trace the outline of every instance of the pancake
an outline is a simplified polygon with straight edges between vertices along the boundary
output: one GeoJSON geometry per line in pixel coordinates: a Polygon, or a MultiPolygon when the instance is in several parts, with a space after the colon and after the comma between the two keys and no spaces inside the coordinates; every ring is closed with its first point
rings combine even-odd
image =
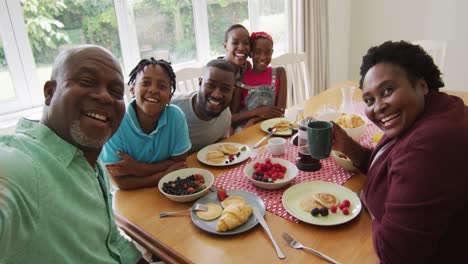
{"type": "Polygon", "coordinates": [[[213,163],[221,163],[225,160],[224,153],[218,150],[212,150],[207,153],[206,158],[207,161],[213,163]]]}
{"type": "Polygon", "coordinates": [[[333,195],[328,193],[315,193],[314,195],[313,193],[313,198],[318,202],[324,206],[328,208],[329,208],[332,206],[337,206],[339,203],[339,201],[336,196],[333,195]]]}
{"type": "Polygon", "coordinates": [[[229,205],[236,204],[247,204],[246,200],[243,197],[239,196],[228,196],[225,200],[221,202],[223,208],[227,208],[229,205]]]}
{"type": "Polygon", "coordinates": [[[240,151],[239,148],[233,145],[229,144],[223,144],[218,146],[218,150],[219,150],[225,154],[236,154],[240,151]]]}
{"type": "Polygon", "coordinates": [[[217,218],[220,216],[221,216],[223,210],[221,206],[217,204],[211,203],[207,203],[206,205],[208,208],[208,210],[204,211],[196,211],[197,216],[202,219],[205,220],[212,220],[217,218]]]}
{"type": "Polygon", "coordinates": [[[299,203],[300,208],[304,210],[305,211],[310,212],[315,208],[323,208],[324,206],[316,201],[313,197],[309,196],[300,200],[299,203]]]}
{"type": "Polygon", "coordinates": [[[291,122],[284,120],[282,121],[281,121],[277,123],[272,127],[274,127],[278,130],[276,131],[279,132],[285,131],[291,128],[292,126],[291,122]]]}

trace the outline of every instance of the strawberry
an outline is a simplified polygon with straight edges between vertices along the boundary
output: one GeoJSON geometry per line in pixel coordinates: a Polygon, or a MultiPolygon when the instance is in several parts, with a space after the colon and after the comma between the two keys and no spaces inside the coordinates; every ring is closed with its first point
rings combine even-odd
{"type": "Polygon", "coordinates": [[[194,191],[196,190],[192,187],[190,187],[186,190],[190,193],[196,192],[194,191]]]}
{"type": "Polygon", "coordinates": [[[226,190],[221,188],[220,187],[217,191],[217,196],[220,201],[224,201],[226,199],[227,195],[226,190]]]}

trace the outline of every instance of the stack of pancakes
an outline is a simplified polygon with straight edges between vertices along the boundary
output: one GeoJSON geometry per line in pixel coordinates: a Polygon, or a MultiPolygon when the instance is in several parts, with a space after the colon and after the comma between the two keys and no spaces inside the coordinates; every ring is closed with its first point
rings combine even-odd
{"type": "Polygon", "coordinates": [[[339,201],[336,196],[333,195],[328,193],[314,193],[311,197],[309,196],[302,199],[299,203],[300,207],[304,210],[310,212],[315,208],[319,208],[319,209],[323,207],[329,208],[333,206],[337,206],[339,203],[339,201]]]}
{"type": "Polygon", "coordinates": [[[282,121],[281,121],[275,124],[273,127],[277,129],[277,132],[280,132],[285,131],[291,128],[292,128],[292,123],[288,121],[284,120],[282,121]]]}
{"type": "Polygon", "coordinates": [[[233,154],[237,154],[240,151],[238,147],[230,144],[220,144],[216,149],[208,151],[207,156],[206,154],[206,159],[208,162],[217,164],[222,163],[225,159],[225,155],[233,154]]]}

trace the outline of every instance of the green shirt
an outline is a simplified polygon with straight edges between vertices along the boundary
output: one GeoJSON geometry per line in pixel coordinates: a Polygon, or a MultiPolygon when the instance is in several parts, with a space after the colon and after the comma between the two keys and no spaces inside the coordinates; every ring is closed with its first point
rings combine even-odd
{"type": "Polygon", "coordinates": [[[116,226],[111,204],[107,171],[99,161],[93,169],[84,157],[83,152],[59,137],[47,127],[39,123],[23,119],[18,124],[16,134],[0,137],[0,171],[0,202],[0,263],[136,263],[142,256],[133,244],[121,236],[116,226]]]}

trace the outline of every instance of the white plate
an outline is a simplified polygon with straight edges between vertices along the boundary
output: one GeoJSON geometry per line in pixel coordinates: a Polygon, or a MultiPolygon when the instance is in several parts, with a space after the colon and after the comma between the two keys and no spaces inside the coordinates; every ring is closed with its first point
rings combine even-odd
{"type": "Polygon", "coordinates": [[[295,217],[304,222],[317,225],[328,226],[336,225],[345,223],[355,218],[361,210],[362,205],[358,196],[353,192],[347,188],[337,184],[320,181],[313,181],[311,182],[306,182],[292,186],[283,193],[282,200],[283,205],[288,212],[295,217]],[[345,198],[349,200],[351,204],[349,208],[349,215],[344,215],[339,208],[338,208],[336,213],[329,212],[329,216],[321,216],[321,215],[314,217],[308,212],[301,209],[299,203],[302,199],[311,195],[317,192],[329,193],[336,196],[341,203],[345,198]]]}
{"type": "MultiPolygon", "coordinates": [[[[199,151],[198,151],[197,155],[197,159],[201,162],[208,165],[213,166],[228,166],[240,163],[244,161],[250,157],[250,149],[247,145],[231,142],[221,142],[223,143],[218,143],[207,146],[199,151]],[[219,145],[223,145],[225,144],[234,145],[240,149],[244,147],[245,147],[246,150],[242,151],[241,149],[239,157],[234,156],[234,161],[226,164],[225,162],[219,163],[213,163],[206,160],[206,156],[209,151],[215,150],[217,149],[219,145]]],[[[228,155],[225,155],[226,159],[224,160],[228,160],[228,155]]]]}
{"type": "MultiPolygon", "coordinates": [[[[286,121],[291,122],[289,119],[285,118],[272,118],[274,119],[269,119],[262,122],[260,126],[263,131],[267,133],[268,133],[271,131],[267,130],[276,124],[281,121],[286,121]]],[[[292,134],[292,129],[290,129],[283,131],[279,132],[275,132],[274,135],[285,136],[293,135],[292,134]]]]}
{"type": "MultiPolygon", "coordinates": [[[[258,221],[254,215],[252,214],[248,220],[243,224],[231,230],[224,232],[220,232],[216,231],[216,227],[219,217],[213,220],[204,220],[198,217],[194,211],[191,211],[191,217],[192,221],[196,226],[205,231],[213,234],[222,235],[233,235],[242,233],[247,231],[251,229],[257,225],[258,221]]],[[[264,217],[266,211],[265,206],[263,202],[259,197],[252,193],[244,191],[238,190],[227,190],[227,194],[230,196],[240,196],[244,198],[250,206],[258,209],[264,217]]],[[[213,203],[221,205],[216,193],[213,192],[199,199],[196,203],[206,204],[207,203],[213,203]]]]}
{"type": "Polygon", "coordinates": [[[255,170],[253,165],[258,162],[264,164],[266,159],[258,159],[251,162],[246,165],[244,169],[244,174],[249,180],[252,184],[261,188],[268,189],[279,189],[284,187],[288,185],[292,181],[297,177],[298,171],[296,165],[287,160],[278,158],[271,158],[271,163],[278,163],[286,167],[286,172],[283,179],[277,179],[274,183],[269,183],[257,181],[252,179],[252,176],[255,170]]]}

